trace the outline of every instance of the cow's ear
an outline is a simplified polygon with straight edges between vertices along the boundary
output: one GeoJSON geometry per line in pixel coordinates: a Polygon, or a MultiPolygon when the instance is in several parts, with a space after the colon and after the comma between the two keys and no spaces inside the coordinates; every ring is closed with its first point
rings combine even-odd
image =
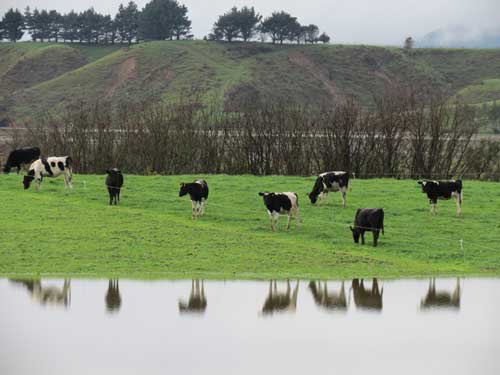
{"type": "Polygon", "coordinates": [[[266,194],[263,192],[259,192],[258,194],[259,196],[263,196],[266,194]]]}
{"type": "Polygon", "coordinates": [[[419,180],[418,183],[418,184],[422,185],[423,182],[419,180]]]}
{"type": "Polygon", "coordinates": [[[184,187],[185,183],[181,182],[180,185],[180,187],[184,187]]]}
{"type": "Polygon", "coordinates": [[[354,229],[351,227],[353,226],[349,226],[350,229],[353,233],[354,229]]]}
{"type": "Polygon", "coordinates": [[[111,173],[110,170],[106,169],[108,170],[105,170],[106,175],[107,174],[110,174],[111,173]]]}

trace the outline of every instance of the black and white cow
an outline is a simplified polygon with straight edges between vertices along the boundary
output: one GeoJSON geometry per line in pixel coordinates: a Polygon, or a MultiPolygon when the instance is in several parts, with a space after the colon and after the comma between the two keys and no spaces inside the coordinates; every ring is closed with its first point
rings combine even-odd
{"type": "Polygon", "coordinates": [[[354,224],[354,228],[350,227],[353,237],[355,243],[359,243],[359,238],[361,235],[362,244],[365,244],[364,234],[367,230],[373,232],[373,246],[376,247],[378,241],[380,230],[384,235],[384,210],[381,208],[358,208],[355,215],[354,224]]]}
{"type": "Polygon", "coordinates": [[[22,148],[14,150],[10,153],[6,163],[4,167],[4,173],[9,173],[12,167],[17,167],[17,173],[19,174],[22,164],[29,164],[36,160],[40,157],[40,150],[37,146],[32,148],[22,148]]]}
{"type": "Polygon", "coordinates": [[[180,186],[179,197],[184,196],[189,193],[192,204],[192,218],[193,220],[204,214],[205,201],[207,200],[209,192],[208,186],[205,180],[200,179],[192,183],[181,183],[180,186]]]}
{"type": "Polygon", "coordinates": [[[280,214],[286,214],[288,218],[286,230],[290,229],[290,223],[292,215],[296,218],[297,227],[300,225],[300,221],[298,203],[298,195],[294,192],[259,192],[259,196],[262,196],[269,215],[272,230],[276,232],[276,227],[280,214]]]}
{"type": "Polygon", "coordinates": [[[438,198],[439,199],[447,200],[454,196],[456,200],[457,211],[457,215],[460,216],[461,214],[461,207],[463,198],[462,189],[462,180],[423,180],[418,182],[422,187],[422,192],[427,194],[431,205],[431,213],[436,214],[436,207],[438,198]]]}
{"type": "Polygon", "coordinates": [[[329,192],[335,192],[340,191],[342,195],[342,200],[344,209],[346,206],[346,198],[347,190],[349,182],[349,176],[347,172],[343,171],[334,171],[330,172],[325,172],[320,174],[317,178],[313,187],[312,192],[307,194],[312,204],[316,203],[319,197],[321,202],[325,197],[328,205],[329,197],[329,192]]]}
{"type": "Polygon", "coordinates": [[[112,205],[113,201],[116,206],[120,199],[120,192],[123,185],[124,179],[122,174],[120,170],[116,168],[106,170],[107,175],[105,183],[109,194],[109,200],[110,198],[109,204],[112,205]]]}
{"type": "Polygon", "coordinates": [[[39,159],[32,163],[26,176],[24,176],[23,184],[25,189],[29,188],[33,179],[36,183],[36,189],[39,190],[43,177],[56,177],[62,174],[64,175],[65,188],[69,187],[72,188],[72,159],[68,156],[61,157],[51,157],[39,159]]]}

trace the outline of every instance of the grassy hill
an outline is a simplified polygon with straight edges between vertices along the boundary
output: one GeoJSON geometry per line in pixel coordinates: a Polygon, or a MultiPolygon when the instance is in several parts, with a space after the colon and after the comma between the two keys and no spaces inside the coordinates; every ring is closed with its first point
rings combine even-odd
{"type": "Polygon", "coordinates": [[[428,49],[415,50],[410,57],[400,49],[357,45],[303,45],[276,46],[258,43],[219,43],[199,41],[146,42],[129,47],[115,46],[91,46],[74,44],[22,43],[0,43],[0,119],[7,116],[18,122],[39,112],[50,110],[60,111],[75,101],[92,99],[137,101],[149,99],[169,101],[189,92],[196,92],[202,102],[214,101],[229,110],[236,109],[243,103],[263,101],[274,98],[302,103],[310,103],[326,100],[337,100],[352,94],[365,106],[372,105],[372,94],[381,92],[387,83],[412,82],[443,86],[472,103],[478,103],[500,99],[500,50],[428,49]]]}
{"type": "Polygon", "coordinates": [[[352,192],[348,192],[346,209],[342,208],[338,192],[331,196],[329,205],[311,205],[305,194],[313,185],[314,177],[270,176],[264,177],[246,176],[206,175],[210,191],[205,215],[196,221],[191,220],[191,205],[188,197],[178,198],[179,182],[190,181],[201,176],[126,176],[120,206],[108,206],[108,195],[104,185],[105,176],[89,175],[74,175],[74,189],[65,192],[62,179],[45,179],[39,192],[22,189],[22,175],[0,175],[0,193],[3,198],[1,219],[0,276],[45,275],[154,277],[265,278],[343,278],[369,276],[387,277],[441,275],[500,275],[500,267],[498,206],[500,202],[498,183],[466,181],[462,217],[456,217],[455,202],[440,200],[436,217],[430,214],[428,201],[416,181],[386,179],[352,180],[352,192]],[[298,229],[293,219],[290,231],[285,230],[286,217],[280,217],[278,232],[271,232],[267,212],[258,191],[297,191],[302,225],[298,229]],[[371,232],[366,234],[367,245],[354,244],[350,229],[357,207],[383,207],[385,211],[385,235],[381,236],[378,248],[373,248],[371,232]]]}

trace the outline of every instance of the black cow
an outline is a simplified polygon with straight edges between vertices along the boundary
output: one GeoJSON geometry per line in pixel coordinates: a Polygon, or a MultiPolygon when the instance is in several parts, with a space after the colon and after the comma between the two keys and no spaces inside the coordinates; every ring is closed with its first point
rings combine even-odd
{"type": "Polygon", "coordinates": [[[181,183],[180,186],[179,197],[184,196],[189,193],[192,204],[192,218],[193,220],[204,214],[205,201],[208,199],[209,189],[206,181],[201,179],[196,181],[192,183],[181,183]]]}
{"type": "Polygon", "coordinates": [[[207,300],[205,294],[204,287],[204,283],[202,279],[201,284],[201,290],[200,287],[200,280],[192,280],[191,292],[187,303],[184,301],[180,300],[178,304],[179,309],[180,313],[204,313],[206,309],[207,305],[207,300]]]}
{"type": "Polygon", "coordinates": [[[382,310],[383,306],[383,288],[380,289],[376,277],[372,281],[371,289],[365,288],[364,281],[363,279],[353,279],[351,288],[353,292],[354,301],[357,308],[375,310],[382,310]]]}
{"type": "Polygon", "coordinates": [[[447,200],[454,196],[456,200],[457,211],[457,215],[460,216],[461,214],[461,206],[463,198],[462,189],[462,180],[424,180],[418,182],[422,187],[422,192],[427,194],[429,201],[431,205],[431,213],[436,214],[436,207],[438,198],[439,199],[447,200]]]}
{"type": "Polygon", "coordinates": [[[359,238],[361,235],[362,244],[366,244],[365,243],[364,235],[365,231],[369,231],[373,232],[373,246],[376,247],[379,236],[380,230],[384,235],[384,210],[381,208],[358,208],[355,215],[354,224],[354,228],[350,226],[353,236],[354,242],[357,243],[359,242],[359,238]]]}
{"type": "Polygon", "coordinates": [[[347,172],[341,171],[334,171],[330,172],[325,172],[320,174],[317,178],[313,187],[312,192],[307,194],[310,199],[311,203],[315,204],[319,196],[321,203],[326,195],[326,202],[328,205],[329,199],[329,192],[335,192],[340,191],[342,195],[342,200],[344,209],[346,206],[346,198],[347,190],[349,182],[349,176],[347,172]]]}
{"type": "Polygon", "coordinates": [[[10,153],[6,163],[4,167],[4,173],[9,173],[12,167],[17,167],[17,173],[19,174],[22,164],[29,164],[36,160],[40,157],[40,150],[37,146],[32,148],[23,148],[14,150],[10,153]]]}
{"type": "Polygon", "coordinates": [[[123,176],[120,170],[116,168],[112,168],[114,169],[106,170],[107,175],[105,183],[109,194],[109,200],[110,198],[109,204],[112,205],[114,200],[115,206],[120,200],[120,192],[124,182],[123,176]]]}
{"type": "Polygon", "coordinates": [[[268,212],[271,224],[271,229],[275,231],[280,214],[286,214],[288,218],[286,230],[290,228],[290,223],[292,215],[294,215],[298,226],[300,225],[300,221],[298,203],[298,195],[293,192],[284,192],[280,193],[276,192],[259,192],[259,196],[263,196],[263,200],[268,212]]]}

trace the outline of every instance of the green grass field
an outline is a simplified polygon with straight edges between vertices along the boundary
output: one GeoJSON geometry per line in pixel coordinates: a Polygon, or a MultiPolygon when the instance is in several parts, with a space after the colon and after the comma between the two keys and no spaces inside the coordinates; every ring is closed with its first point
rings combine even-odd
{"type": "Polygon", "coordinates": [[[192,222],[189,198],[178,198],[179,183],[200,176],[126,176],[121,205],[110,207],[104,184],[104,176],[74,175],[74,190],[65,192],[62,179],[44,180],[41,191],[22,190],[21,175],[0,175],[0,193],[2,197],[0,212],[0,276],[31,275],[89,277],[187,278],[192,277],[220,278],[341,278],[366,276],[393,277],[440,275],[500,275],[500,191],[498,183],[464,181],[463,217],[456,218],[454,201],[439,201],[437,216],[430,216],[428,200],[415,181],[386,179],[354,180],[346,209],[341,209],[339,193],[332,194],[329,206],[312,206],[305,195],[312,188],[313,178],[278,176],[265,177],[213,175],[205,176],[211,188],[205,216],[192,222]],[[256,193],[263,191],[297,191],[303,226],[296,230],[293,220],[291,231],[284,231],[286,218],[281,216],[279,232],[270,232],[268,217],[261,198],[256,193]],[[354,245],[349,228],[357,207],[383,207],[386,213],[385,224],[386,231],[377,248],[371,247],[372,235],[367,233],[367,245],[354,245]]]}

